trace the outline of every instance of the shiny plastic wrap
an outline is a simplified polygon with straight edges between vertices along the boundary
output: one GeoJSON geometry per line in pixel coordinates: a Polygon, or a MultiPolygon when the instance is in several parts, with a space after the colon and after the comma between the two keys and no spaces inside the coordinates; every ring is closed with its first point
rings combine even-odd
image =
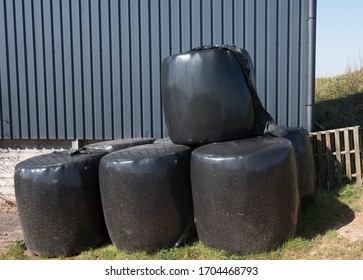
{"type": "Polygon", "coordinates": [[[284,137],[292,142],[295,152],[296,163],[297,163],[298,184],[300,195],[302,205],[306,205],[314,199],[315,193],[315,173],[313,153],[311,142],[308,131],[304,128],[300,127],[301,128],[286,128],[287,135],[284,137]]]}
{"type": "Polygon", "coordinates": [[[223,49],[209,49],[178,54],[165,58],[162,63],[161,72],[161,80],[163,107],[166,123],[171,141],[176,144],[197,145],[252,137],[255,126],[255,114],[253,100],[245,77],[238,61],[231,51],[223,49]]]}
{"type": "Polygon", "coordinates": [[[190,179],[190,162],[191,150],[188,146],[170,144],[152,144],[133,147],[111,153],[102,158],[100,165],[100,186],[106,224],[112,242],[118,248],[130,252],[141,250],[152,252],[162,248],[167,248],[184,242],[194,224],[190,179]]]}
{"type": "Polygon", "coordinates": [[[23,161],[16,165],[14,178],[15,184],[15,193],[20,220],[27,248],[36,255],[49,257],[68,256],[74,255],[89,247],[94,247],[109,240],[104,219],[99,188],[98,171],[100,158],[107,153],[103,151],[90,151],[86,153],[76,153],[72,155],[64,153],[54,153],[37,156],[23,161]]]}
{"type": "Polygon", "coordinates": [[[168,144],[172,143],[171,139],[168,137],[166,138],[157,139],[153,142],[156,144],[168,144]]]}
{"type": "Polygon", "coordinates": [[[244,254],[252,252],[269,250],[275,248],[288,238],[296,233],[300,208],[299,194],[297,184],[297,173],[292,143],[286,139],[277,137],[261,137],[206,145],[193,150],[191,164],[191,179],[196,223],[199,240],[204,244],[213,248],[226,250],[233,253],[244,254]]]}
{"type": "Polygon", "coordinates": [[[128,139],[121,139],[105,141],[95,143],[84,146],[83,149],[88,150],[105,150],[109,153],[119,150],[134,146],[152,143],[156,140],[153,138],[130,138],[128,139]]]}

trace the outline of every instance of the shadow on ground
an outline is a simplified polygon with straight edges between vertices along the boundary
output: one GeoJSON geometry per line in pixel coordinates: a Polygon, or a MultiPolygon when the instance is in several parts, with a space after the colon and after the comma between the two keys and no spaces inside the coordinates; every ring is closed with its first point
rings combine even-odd
{"type": "Polygon", "coordinates": [[[315,200],[309,205],[305,206],[302,210],[301,227],[299,235],[304,238],[312,239],[318,235],[321,235],[325,233],[330,230],[336,230],[352,222],[355,217],[353,210],[343,203],[339,201],[338,196],[338,190],[334,190],[330,191],[318,191],[315,200]]]}
{"type": "Polygon", "coordinates": [[[345,97],[316,102],[314,109],[315,109],[315,118],[316,130],[324,130],[347,127],[359,125],[362,126],[363,124],[363,93],[355,93],[357,94],[352,94],[345,97]]]}

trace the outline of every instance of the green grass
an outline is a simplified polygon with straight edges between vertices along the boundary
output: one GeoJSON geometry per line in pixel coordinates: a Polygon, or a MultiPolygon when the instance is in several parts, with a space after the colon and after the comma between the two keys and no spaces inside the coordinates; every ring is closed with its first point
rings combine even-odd
{"type": "Polygon", "coordinates": [[[26,249],[25,244],[22,242],[16,241],[13,245],[9,246],[8,250],[5,252],[0,252],[0,260],[24,260],[28,258],[24,255],[24,250],[26,249]]]}
{"type": "Polygon", "coordinates": [[[344,74],[336,77],[326,78],[317,78],[316,81],[316,94],[315,92],[316,97],[315,101],[318,103],[324,101],[338,99],[349,96],[356,93],[363,92],[363,69],[355,71],[348,71],[344,74]]]}
{"type": "Polygon", "coordinates": [[[363,125],[363,67],[355,71],[349,70],[343,75],[331,78],[320,78],[316,79],[315,100],[315,122],[317,125],[319,130],[324,129],[330,129],[346,127],[359,125],[363,125]]]}
{"type": "MultiPolygon", "coordinates": [[[[94,260],[100,259],[103,260],[234,260],[238,259],[269,260],[312,259],[363,259],[363,240],[352,242],[344,238],[337,233],[337,229],[342,226],[347,224],[353,220],[355,214],[363,210],[363,186],[357,185],[348,185],[338,190],[317,192],[315,201],[302,211],[301,230],[297,236],[289,239],[276,250],[265,252],[254,253],[242,256],[236,255],[220,250],[215,250],[207,247],[197,241],[191,244],[177,248],[165,249],[152,254],[144,252],[128,253],[118,250],[114,245],[106,245],[102,247],[87,250],[74,257],[57,259],[94,260]]],[[[27,259],[32,257],[24,256],[24,245],[18,242],[12,246],[5,252],[0,254],[0,259],[27,259]]]]}
{"type": "MultiPolygon", "coordinates": [[[[316,201],[306,209],[303,213],[302,218],[301,235],[305,238],[311,239],[315,236],[323,234],[330,229],[335,227],[342,223],[351,221],[354,217],[354,213],[348,204],[344,203],[340,198],[340,192],[335,190],[331,191],[318,191],[316,194],[316,201]]],[[[350,188],[350,186],[346,186],[342,191],[346,188],[350,188]]],[[[356,186],[357,189],[361,187],[356,186]]]]}
{"type": "Polygon", "coordinates": [[[349,205],[353,212],[362,212],[363,210],[363,204],[361,200],[362,197],[363,199],[363,187],[361,186],[351,185],[347,185],[347,186],[339,191],[336,191],[337,193],[338,198],[341,202],[346,204],[349,205]]]}

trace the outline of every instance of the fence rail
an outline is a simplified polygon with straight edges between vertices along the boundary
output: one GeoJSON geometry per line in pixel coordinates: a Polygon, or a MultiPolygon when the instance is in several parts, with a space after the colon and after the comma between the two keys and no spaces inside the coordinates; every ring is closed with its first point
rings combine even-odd
{"type": "Polygon", "coordinates": [[[362,185],[362,154],[361,150],[362,142],[362,129],[358,126],[354,127],[350,127],[332,130],[322,131],[310,133],[313,148],[316,174],[316,183],[319,188],[324,189],[328,189],[341,186],[344,184],[355,182],[362,185]]]}

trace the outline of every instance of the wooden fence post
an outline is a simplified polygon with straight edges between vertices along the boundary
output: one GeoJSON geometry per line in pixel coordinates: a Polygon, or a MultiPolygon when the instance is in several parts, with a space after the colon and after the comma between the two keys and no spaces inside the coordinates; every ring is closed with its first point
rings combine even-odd
{"type": "Polygon", "coordinates": [[[358,126],[357,126],[353,128],[354,146],[355,161],[356,169],[356,179],[358,184],[362,184],[361,159],[360,140],[360,130],[358,126]]]}
{"type": "Polygon", "coordinates": [[[342,181],[342,159],[340,143],[340,132],[339,130],[335,130],[334,132],[335,140],[335,149],[337,165],[337,184],[338,186],[342,186],[343,182],[342,181]]]}

